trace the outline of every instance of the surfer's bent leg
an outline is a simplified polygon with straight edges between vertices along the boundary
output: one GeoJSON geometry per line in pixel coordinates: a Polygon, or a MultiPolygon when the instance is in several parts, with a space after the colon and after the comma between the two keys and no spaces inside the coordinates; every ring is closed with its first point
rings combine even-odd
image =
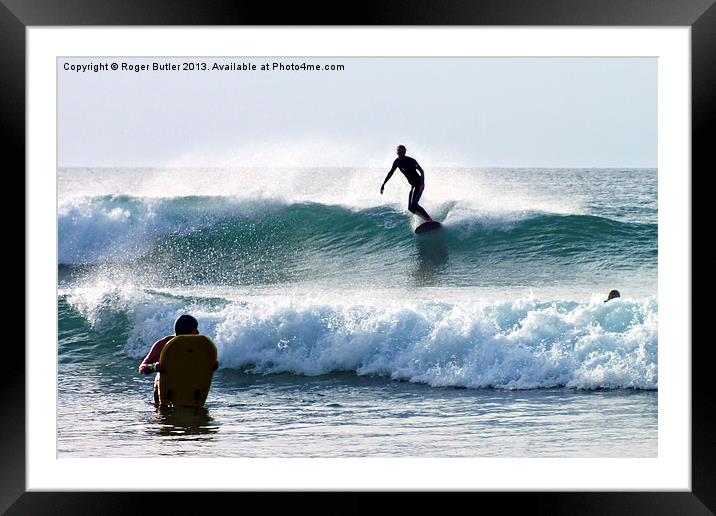
{"type": "Polygon", "coordinates": [[[424,185],[420,184],[422,185],[412,187],[409,196],[409,203],[408,210],[412,213],[414,213],[428,220],[433,220],[429,215],[422,207],[417,204],[422,194],[424,189],[424,185]]]}

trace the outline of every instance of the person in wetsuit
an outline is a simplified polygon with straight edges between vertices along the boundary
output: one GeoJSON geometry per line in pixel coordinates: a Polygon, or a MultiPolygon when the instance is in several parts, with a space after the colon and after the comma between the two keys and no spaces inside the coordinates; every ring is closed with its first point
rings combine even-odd
{"type": "Polygon", "coordinates": [[[398,157],[394,162],[381,187],[380,192],[382,195],[385,185],[392,176],[397,167],[403,173],[411,186],[408,203],[408,209],[410,212],[418,215],[429,221],[433,220],[429,215],[418,203],[424,189],[425,177],[425,173],[418,163],[414,158],[406,156],[406,147],[400,144],[396,150],[398,157]]]}

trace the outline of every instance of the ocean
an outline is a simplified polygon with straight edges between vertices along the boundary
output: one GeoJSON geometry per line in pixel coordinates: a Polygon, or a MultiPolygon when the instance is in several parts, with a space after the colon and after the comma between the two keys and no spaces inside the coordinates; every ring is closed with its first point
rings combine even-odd
{"type": "Polygon", "coordinates": [[[141,457],[147,455],[197,457],[656,457],[658,420],[657,171],[653,169],[430,169],[420,203],[444,228],[416,236],[417,218],[406,210],[409,186],[398,171],[380,193],[387,170],[350,168],[120,169],[63,168],[58,170],[58,457],[141,457]],[[220,361],[204,411],[157,410],[152,403],[152,375],[140,375],[136,369],[155,341],[172,333],[174,319],[185,312],[197,317],[200,331],[216,343],[220,361]],[[620,291],[622,297],[604,303],[611,289],[620,291]]]}

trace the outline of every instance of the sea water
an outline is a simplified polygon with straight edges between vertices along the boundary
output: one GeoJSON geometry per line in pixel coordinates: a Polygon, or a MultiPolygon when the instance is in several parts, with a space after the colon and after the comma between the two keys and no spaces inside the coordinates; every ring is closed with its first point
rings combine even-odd
{"type": "Polygon", "coordinates": [[[379,195],[384,169],[60,169],[58,173],[58,453],[60,457],[143,457],[149,452],[166,456],[237,457],[656,457],[658,410],[657,173],[652,169],[431,169],[421,204],[444,228],[420,236],[412,232],[419,221],[406,210],[408,185],[397,175],[379,195]],[[138,374],[137,367],[157,339],[172,333],[174,319],[185,312],[197,317],[200,331],[216,342],[220,362],[204,412],[157,410],[151,401],[153,377],[138,374]],[[610,289],[618,289],[622,297],[604,303],[610,289]]]}

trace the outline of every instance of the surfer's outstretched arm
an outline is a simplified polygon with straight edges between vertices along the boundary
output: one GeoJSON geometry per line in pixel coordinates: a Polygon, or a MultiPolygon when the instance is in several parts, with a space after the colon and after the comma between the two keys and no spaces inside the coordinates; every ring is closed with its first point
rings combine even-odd
{"type": "Polygon", "coordinates": [[[388,173],[380,189],[380,193],[382,194],[384,190],[385,185],[392,176],[397,167],[397,160],[396,160],[393,165],[391,169],[388,173]]]}

